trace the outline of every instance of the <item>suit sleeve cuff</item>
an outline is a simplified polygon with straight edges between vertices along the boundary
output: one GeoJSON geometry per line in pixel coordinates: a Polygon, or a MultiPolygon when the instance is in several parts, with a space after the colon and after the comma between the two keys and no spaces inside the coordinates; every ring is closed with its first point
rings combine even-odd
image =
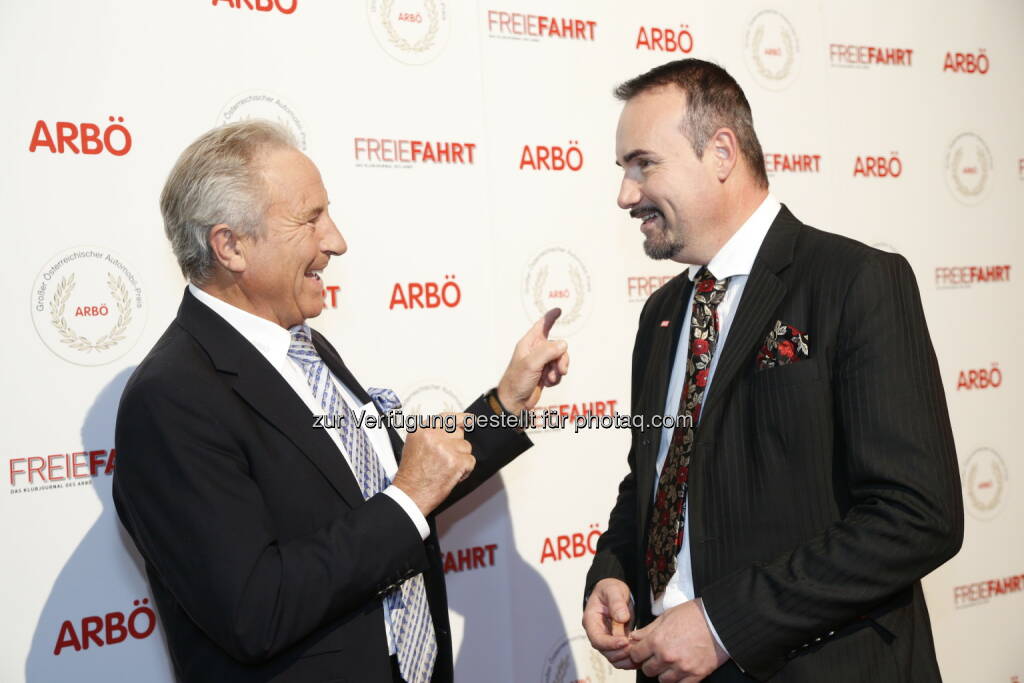
{"type": "Polygon", "coordinates": [[[709,616],[703,605],[703,601],[698,598],[698,599],[703,616],[711,634],[719,647],[731,658],[727,649],[722,641],[709,616]]]}
{"type": "Polygon", "coordinates": [[[392,485],[384,489],[383,493],[393,499],[406,513],[415,525],[420,535],[421,540],[425,540],[430,534],[429,526],[426,519],[417,506],[408,495],[396,486],[392,485]]]}

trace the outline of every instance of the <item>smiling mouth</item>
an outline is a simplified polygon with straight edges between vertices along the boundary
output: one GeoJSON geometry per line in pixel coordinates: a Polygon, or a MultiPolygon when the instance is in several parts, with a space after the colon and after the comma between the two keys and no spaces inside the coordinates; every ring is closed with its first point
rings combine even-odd
{"type": "Polygon", "coordinates": [[[306,272],[305,275],[306,278],[313,279],[317,281],[322,281],[322,274],[323,268],[319,269],[314,269],[306,272]]]}
{"type": "Polygon", "coordinates": [[[630,211],[631,217],[642,220],[641,229],[653,227],[655,220],[659,218],[663,218],[661,211],[653,207],[645,207],[641,208],[637,208],[630,211]]]}

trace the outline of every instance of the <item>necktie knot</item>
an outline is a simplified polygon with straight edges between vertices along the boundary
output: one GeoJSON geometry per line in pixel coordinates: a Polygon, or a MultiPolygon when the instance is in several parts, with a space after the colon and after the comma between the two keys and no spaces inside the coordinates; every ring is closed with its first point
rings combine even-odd
{"type": "Polygon", "coordinates": [[[319,355],[312,343],[311,334],[307,325],[303,324],[290,328],[291,338],[291,342],[288,351],[289,357],[304,364],[315,363],[321,360],[319,355]]]}
{"type": "Polygon", "coordinates": [[[697,274],[695,280],[695,300],[700,303],[717,306],[721,301],[724,296],[728,283],[728,279],[717,280],[713,274],[705,266],[700,269],[697,274]]]}

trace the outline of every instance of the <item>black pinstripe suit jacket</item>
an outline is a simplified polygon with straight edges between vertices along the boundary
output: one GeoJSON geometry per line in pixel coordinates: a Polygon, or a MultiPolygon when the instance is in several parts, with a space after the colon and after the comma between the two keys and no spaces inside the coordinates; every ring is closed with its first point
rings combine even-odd
{"type": "MultiPolygon", "coordinates": [[[[940,681],[926,606],[918,580],[957,553],[963,538],[963,514],[957,462],[945,399],[914,276],[905,258],[803,225],[783,206],[762,243],[733,320],[703,412],[690,467],[688,505],[694,586],[732,659],[710,677],[709,681],[928,681],[940,681]],[[793,364],[758,370],[754,356],[777,319],[809,334],[810,357],[793,364]]],[[[638,624],[652,620],[643,551],[656,467],[658,430],[633,431],[628,469],[587,579],[587,594],[598,580],[612,576],[627,581],[637,599],[638,624]]],[[[681,274],[653,294],[641,314],[633,355],[632,411],[650,416],[663,411],[671,368],[691,283],[681,274]]]]}

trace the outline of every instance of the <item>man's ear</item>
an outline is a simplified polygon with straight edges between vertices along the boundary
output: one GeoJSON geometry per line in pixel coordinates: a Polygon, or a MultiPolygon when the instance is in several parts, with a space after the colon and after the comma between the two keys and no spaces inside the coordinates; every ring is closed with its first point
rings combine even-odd
{"type": "Polygon", "coordinates": [[[730,129],[724,127],[717,130],[708,143],[708,149],[712,155],[712,159],[716,176],[720,182],[724,182],[731,174],[739,161],[739,147],[735,133],[730,129]]]}
{"type": "Polygon", "coordinates": [[[235,273],[245,272],[246,264],[244,245],[237,234],[229,225],[221,223],[214,226],[210,229],[208,240],[215,259],[219,264],[230,272],[235,273]]]}

